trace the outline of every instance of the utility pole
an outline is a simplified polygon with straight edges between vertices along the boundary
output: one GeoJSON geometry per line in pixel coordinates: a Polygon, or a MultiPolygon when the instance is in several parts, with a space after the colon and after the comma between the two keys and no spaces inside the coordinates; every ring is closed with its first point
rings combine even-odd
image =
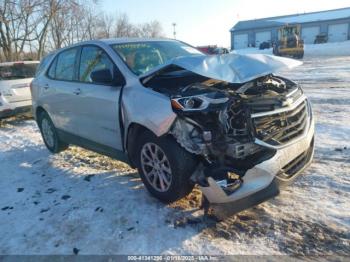
{"type": "Polygon", "coordinates": [[[173,31],[174,39],[176,39],[176,25],[178,25],[174,22],[172,25],[173,27],[173,31]]]}

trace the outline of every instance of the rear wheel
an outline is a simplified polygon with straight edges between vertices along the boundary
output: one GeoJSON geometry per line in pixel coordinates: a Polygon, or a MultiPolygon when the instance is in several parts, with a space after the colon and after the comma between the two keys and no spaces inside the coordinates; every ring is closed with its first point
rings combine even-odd
{"type": "Polygon", "coordinates": [[[153,196],[164,202],[168,203],[173,202],[187,195],[192,191],[194,184],[190,179],[190,177],[198,164],[194,156],[186,151],[171,137],[157,137],[150,132],[145,132],[138,140],[138,145],[136,157],[138,158],[137,163],[138,168],[141,178],[147,189],[153,196]]]}
{"type": "Polygon", "coordinates": [[[68,144],[67,144],[60,140],[58,136],[57,131],[52,121],[49,116],[46,112],[41,112],[38,119],[38,124],[45,144],[49,151],[53,153],[58,153],[64,150],[68,147],[68,144]]]}

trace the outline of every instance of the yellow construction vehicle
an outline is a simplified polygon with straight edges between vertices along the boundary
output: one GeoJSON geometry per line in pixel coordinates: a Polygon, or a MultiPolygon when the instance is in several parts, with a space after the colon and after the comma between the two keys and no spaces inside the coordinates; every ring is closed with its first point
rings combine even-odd
{"type": "Polygon", "coordinates": [[[301,38],[300,34],[301,30],[300,31],[301,27],[300,25],[286,25],[278,29],[280,30],[279,31],[278,33],[279,41],[273,45],[273,54],[276,55],[281,56],[285,56],[302,59],[304,55],[304,44],[302,39],[301,38]]]}

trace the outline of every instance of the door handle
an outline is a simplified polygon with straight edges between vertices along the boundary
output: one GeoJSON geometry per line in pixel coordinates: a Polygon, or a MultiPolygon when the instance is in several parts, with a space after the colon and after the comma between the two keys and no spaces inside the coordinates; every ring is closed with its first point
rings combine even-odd
{"type": "Polygon", "coordinates": [[[76,95],[79,95],[81,93],[81,89],[79,88],[78,88],[72,92],[76,95]]]}
{"type": "Polygon", "coordinates": [[[47,84],[45,84],[44,87],[45,90],[49,89],[49,85],[47,84]]]}

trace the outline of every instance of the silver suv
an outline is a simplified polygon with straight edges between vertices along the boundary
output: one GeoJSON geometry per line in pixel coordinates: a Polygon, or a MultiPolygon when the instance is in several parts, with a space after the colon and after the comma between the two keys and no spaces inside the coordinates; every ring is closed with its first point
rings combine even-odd
{"type": "Polygon", "coordinates": [[[171,202],[186,196],[197,183],[211,205],[224,205],[228,203],[236,212],[261,202],[278,194],[280,185],[293,180],[312,161],[314,129],[311,108],[300,86],[290,80],[272,74],[278,70],[299,65],[299,61],[271,56],[230,54],[214,56],[205,56],[196,49],[184,43],[174,40],[111,39],[85,42],[59,50],[45,59],[32,85],[33,111],[47,148],[55,154],[73,144],[125,161],[133,167],[137,167],[143,182],[152,195],[165,202],[171,202]]]}

